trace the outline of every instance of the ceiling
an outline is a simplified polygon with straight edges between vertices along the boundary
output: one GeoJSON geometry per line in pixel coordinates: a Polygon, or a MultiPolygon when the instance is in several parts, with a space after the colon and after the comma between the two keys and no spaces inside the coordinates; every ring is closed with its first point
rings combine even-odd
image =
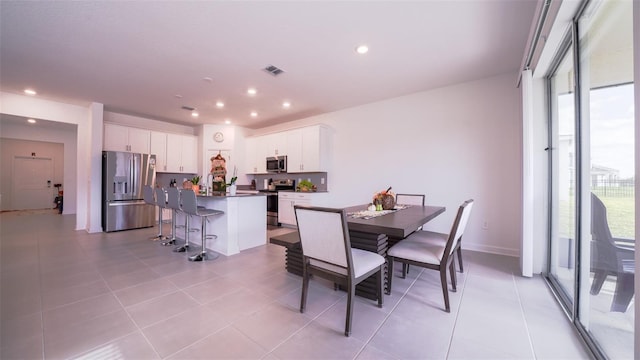
{"type": "Polygon", "coordinates": [[[0,85],[2,91],[22,94],[25,88],[33,88],[40,98],[81,105],[97,102],[105,105],[105,110],[146,117],[184,125],[221,124],[227,119],[233,124],[254,129],[448,85],[480,79],[509,72],[516,72],[520,66],[536,6],[536,0],[494,0],[444,1],[192,1],[0,1],[0,85]],[[285,71],[276,77],[263,70],[269,64],[285,71]],[[364,43],[371,49],[364,55],[357,54],[354,48],[364,43]],[[196,119],[183,106],[195,108],[199,115],[196,119]],[[253,97],[246,93],[250,86],[258,91],[253,97]],[[282,108],[283,101],[291,102],[290,109],[282,108]],[[223,108],[216,107],[217,100],[225,103],[223,108]],[[254,110],[258,117],[249,116],[254,110]]]}

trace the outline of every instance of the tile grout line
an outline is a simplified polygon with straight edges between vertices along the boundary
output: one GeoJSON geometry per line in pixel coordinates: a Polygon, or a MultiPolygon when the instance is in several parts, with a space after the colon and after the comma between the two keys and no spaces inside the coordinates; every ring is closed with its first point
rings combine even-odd
{"type": "MultiPolygon", "coordinates": [[[[386,322],[387,320],[399,305],[406,296],[409,291],[413,286],[420,276],[424,271],[424,268],[421,268],[419,274],[415,277],[411,283],[404,292],[400,298],[388,314],[384,318],[383,320],[370,337],[366,340],[364,344],[361,348],[356,354],[353,359],[356,359],[375,336],[386,322]]],[[[390,277],[394,274],[389,274],[390,277]]],[[[384,289],[383,292],[384,294],[384,289]]],[[[383,350],[378,350],[381,351],[383,350]]]]}
{"type": "MultiPolygon", "coordinates": [[[[460,293],[460,300],[458,308],[455,314],[455,318],[453,323],[453,327],[451,331],[451,335],[449,338],[449,343],[447,349],[446,358],[449,358],[450,353],[456,328],[457,323],[460,316],[460,312],[462,307],[462,303],[467,284],[467,280],[471,272],[471,267],[467,264],[467,272],[465,276],[465,280],[460,293]]],[[[455,263],[454,268],[455,270],[455,263]]]]}
{"type": "Polygon", "coordinates": [[[521,296],[517,286],[517,282],[515,276],[512,271],[511,276],[512,281],[516,294],[516,295],[520,309],[521,315],[524,325],[530,349],[534,359],[537,359],[536,355],[529,327],[525,314],[521,296]]]}

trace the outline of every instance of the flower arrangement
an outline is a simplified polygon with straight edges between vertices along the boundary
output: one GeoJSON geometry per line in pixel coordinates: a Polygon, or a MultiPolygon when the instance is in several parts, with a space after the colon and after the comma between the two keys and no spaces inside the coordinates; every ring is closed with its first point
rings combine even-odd
{"type": "Polygon", "coordinates": [[[373,203],[377,208],[381,207],[381,210],[390,210],[394,208],[395,204],[395,193],[391,192],[392,187],[387,188],[389,189],[375,193],[373,197],[373,203]]]}

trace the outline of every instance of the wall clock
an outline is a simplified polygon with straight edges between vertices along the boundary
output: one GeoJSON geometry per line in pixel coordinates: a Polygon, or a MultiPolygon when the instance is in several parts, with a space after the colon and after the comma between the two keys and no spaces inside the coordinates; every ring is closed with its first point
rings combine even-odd
{"type": "Polygon", "coordinates": [[[219,142],[223,142],[224,140],[224,134],[221,132],[216,132],[213,136],[214,141],[219,142]]]}

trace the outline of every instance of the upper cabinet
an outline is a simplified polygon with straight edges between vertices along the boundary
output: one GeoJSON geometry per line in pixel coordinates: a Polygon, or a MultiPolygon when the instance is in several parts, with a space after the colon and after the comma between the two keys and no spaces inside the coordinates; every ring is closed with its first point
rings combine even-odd
{"type": "Polygon", "coordinates": [[[166,148],[167,144],[167,134],[161,132],[151,131],[150,140],[150,154],[156,154],[156,172],[167,172],[167,152],[166,148]]]}
{"type": "Polygon", "coordinates": [[[256,174],[262,173],[266,173],[266,157],[265,142],[263,137],[255,137],[253,138],[248,138],[246,142],[246,162],[247,166],[246,173],[252,173],[256,174]]]}
{"type": "Polygon", "coordinates": [[[324,172],[328,171],[329,137],[327,128],[321,125],[317,125],[247,139],[247,173],[261,174],[266,172],[266,158],[287,155],[287,168],[289,173],[312,172],[324,172]]]}
{"type": "Polygon", "coordinates": [[[104,123],[104,138],[103,149],[113,151],[121,151],[137,153],[149,153],[150,149],[150,131],[142,129],[123,126],[114,124],[104,123]]]}
{"type": "Polygon", "coordinates": [[[198,158],[196,137],[190,135],[170,134],[166,134],[166,172],[179,173],[197,173],[197,164],[198,158]]]}
{"type": "Polygon", "coordinates": [[[326,172],[328,167],[329,150],[328,137],[328,130],[322,126],[313,126],[292,130],[287,132],[288,157],[287,160],[288,164],[287,169],[289,173],[302,172],[326,172]]]}
{"type": "Polygon", "coordinates": [[[152,131],[151,136],[150,153],[156,155],[156,168],[158,172],[185,173],[197,173],[197,141],[195,136],[175,134],[169,134],[160,132],[152,131]]]}
{"type": "Polygon", "coordinates": [[[279,133],[275,133],[263,136],[262,138],[263,144],[265,150],[264,157],[274,157],[288,155],[287,153],[288,149],[287,144],[287,132],[281,132],[279,133]]]}

